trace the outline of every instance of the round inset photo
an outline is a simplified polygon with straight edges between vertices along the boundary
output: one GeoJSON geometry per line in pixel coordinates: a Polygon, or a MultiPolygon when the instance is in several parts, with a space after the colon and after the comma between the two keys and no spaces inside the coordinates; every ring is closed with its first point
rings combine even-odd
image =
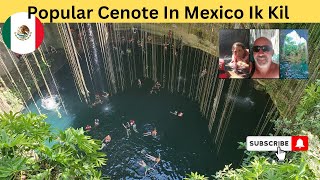
{"type": "Polygon", "coordinates": [[[14,14],[8,18],[3,26],[2,34],[4,43],[6,44],[6,46],[14,52],[20,54],[26,54],[30,53],[34,51],[39,47],[42,42],[44,38],[44,29],[42,24],[38,18],[33,15],[28,16],[28,12],[20,12],[14,14]]]}

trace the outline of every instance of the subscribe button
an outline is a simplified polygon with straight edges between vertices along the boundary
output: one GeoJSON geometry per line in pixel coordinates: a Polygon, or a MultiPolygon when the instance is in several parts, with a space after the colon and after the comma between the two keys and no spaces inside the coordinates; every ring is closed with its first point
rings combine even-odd
{"type": "Polygon", "coordinates": [[[246,143],[247,147],[246,145],[248,151],[277,151],[278,146],[279,147],[284,151],[307,151],[308,149],[308,137],[306,136],[247,136],[246,143]]]}

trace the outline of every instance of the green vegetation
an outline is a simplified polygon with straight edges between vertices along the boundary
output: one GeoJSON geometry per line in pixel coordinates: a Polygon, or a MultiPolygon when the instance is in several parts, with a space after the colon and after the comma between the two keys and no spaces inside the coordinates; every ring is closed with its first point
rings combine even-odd
{"type": "Polygon", "coordinates": [[[57,134],[53,134],[50,130],[50,126],[43,120],[47,117],[42,115],[28,114],[14,114],[11,112],[0,115],[0,179],[87,179],[100,179],[101,172],[96,169],[106,163],[105,154],[98,151],[100,147],[101,143],[85,135],[83,129],[76,129],[70,128],[57,134]],[[48,144],[53,144],[52,146],[48,144]]]}
{"type": "Polygon", "coordinates": [[[283,163],[280,163],[273,160],[270,157],[274,156],[274,153],[265,153],[251,152],[245,151],[247,157],[243,164],[241,168],[237,169],[232,169],[231,165],[225,166],[223,170],[216,173],[213,177],[216,179],[234,179],[238,180],[259,179],[290,179],[294,180],[299,179],[310,179],[314,180],[320,177],[319,171],[320,167],[320,154],[317,148],[320,147],[319,138],[309,133],[308,135],[309,139],[309,148],[308,152],[304,152],[298,153],[296,152],[287,154],[287,161],[283,163]]]}
{"type": "Polygon", "coordinates": [[[296,44],[292,37],[286,36],[284,42],[283,55],[283,59],[287,60],[287,61],[300,63],[301,62],[306,62],[307,58],[307,54],[306,43],[302,43],[296,44]]]}
{"type": "Polygon", "coordinates": [[[320,136],[320,84],[320,80],[317,80],[316,82],[310,85],[305,89],[305,93],[296,109],[297,109],[296,115],[292,118],[279,119],[275,121],[274,122],[277,130],[281,130],[283,134],[298,134],[302,131],[300,130],[308,131],[316,135],[320,136]]]}
{"type": "Polygon", "coordinates": [[[198,172],[193,173],[192,171],[191,174],[187,174],[187,178],[184,178],[184,180],[208,180],[208,177],[206,177],[203,175],[198,174],[198,172]]]}

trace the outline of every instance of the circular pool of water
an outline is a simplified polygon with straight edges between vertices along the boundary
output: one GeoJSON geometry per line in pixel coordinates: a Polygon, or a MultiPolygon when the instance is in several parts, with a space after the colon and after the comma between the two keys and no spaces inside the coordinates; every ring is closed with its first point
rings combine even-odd
{"type": "Polygon", "coordinates": [[[180,96],[161,92],[161,95],[152,95],[137,91],[130,91],[132,92],[111,97],[101,105],[81,111],[75,119],[73,127],[84,127],[88,124],[92,126],[92,130],[87,133],[94,138],[102,140],[106,135],[111,135],[112,141],[101,151],[106,152],[108,160],[107,165],[102,168],[103,175],[112,177],[112,179],[139,179],[144,177],[145,170],[137,163],[143,159],[149,167],[154,165],[154,170],[148,171],[147,177],[154,179],[182,179],[188,173],[195,171],[209,175],[213,170],[213,154],[210,145],[209,134],[204,120],[197,109],[197,105],[180,96]],[[127,137],[126,131],[122,124],[127,122],[133,118],[137,125],[138,134],[131,130],[131,135],[127,137]],[[156,157],[161,156],[161,162],[155,166],[154,162],[145,157],[146,153],[156,157]],[[156,137],[148,136],[143,136],[144,132],[150,131],[155,127],[158,133],[156,137]],[[184,111],[184,116],[180,118],[171,114],[170,111],[179,110],[184,111]],[[94,126],[94,119],[97,118],[101,121],[98,126],[94,126]]]}
{"type": "MultiPolygon", "coordinates": [[[[66,86],[61,88],[65,106],[68,113],[65,113],[61,105],[59,110],[61,117],[60,119],[56,110],[49,110],[41,107],[42,101],[40,98],[36,98],[36,102],[42,113],[47,115],[47,122],[51,124],[52,128],[62,130],[69,127],[80,128],[85,128],[86,125],[91,125],[92,129],[86,134],[95,139],[101,140],[107,135],[111,135],[112,140],[102,151],[106,153],[107,157],[107,164],[101,168],[103,176],[107,176],[113,179],[183,179],[187,173],[194,172],[198,172],[207,176],[211,175],[220,167],[219,163],[215,162],[212,144],[207,126],[207,121],[201,116],[197,104],[180,95],[171,94],[163,91],[158,94],[150,95],[147,89],[132,89],[127,92],[110,97],[100,105],[91,108],[79,101],[77,96],[73,95],[71,88],[66,86]],[[131,134],[128,139],[125,128],[121,125],[132,119],[134,119],[137,125],[138,134],[131,130],[131,134]],[[148,166],[153,166],[154,170],[150,170],[145,177],[145,169],[137,163],[143,159],[148,166]],[[145,154],[149,154],[156,157],[161,156],[161,162],[154,166],[155,162],[146,158],[145,154]],[[156,127],[158,133],[156,137],[148,136],[143,136],[143,133],[151,130],[156,127]],[[171,114],[170,111],[184,111],[183,118],[171,114]],[[100,121],[100,125],[95,126],[94,121],[97,117],[100,121]]],[[[37,111],[33,103],[28,105],[33,113],[37,111]]]]}
{"type": "MultiPolygon", "coordinates": [[[[107,156],[107,164],[101,168],[103,176],[108,176],[112,179],[182,179],[191,172],[197,172],[209,177],[227,165],[232,163],[234,168],[238,167],[244,151],[237,149],[239,142],[244,142],[247,135],[252,135],[262,116],[266,107],[268,98],[264,93],[255,91],[249,82],[245,82],[238,96],[227,97],[235,101],[235,106],[219,152],[217,152],[217,147],[213,144],[218,125],[220,121],[219,116],[223,110],[220,106],[211,135],[208,130],[208,120],[201,116],[199,109],[199,104],[184,96],[167,92],[163,88],[159,94],[150,95],[150,86],[146,85],[140,89],[136,87],[127,89],[125,92],[112,95],[102,104],[92,108],[80,101],[68,67],[64,67],[56,76],[58,85],[63,102],[59,102],[59,112],[42,107],[42,101],[39,97],[35,97],[37,105],[43,113],[47,115],[46,121],[51,124],[54,130],[63,130],[70,127],[81,128],[91,125],[93,129],[87,134],[100,141],[107,135],[111,135],[112,141],[102,150],[107,156]],[[156,157],[161,156],[161,161],[145,177],[143,168],[137,163],[143,159],[148,166],[154,166],[154,162],[146,158],[146,153],[156,157]],[[138,133],[133,132],[128,139],[125,128],[121,124],[134,119],[137,125],[138,133]],[[142,134],[153,129],[157,129],[158,133],[157,137],[146,137],[142,134]],[[185,112],[182,119],[169,113],[176,110],[185,112]],[[95,127],[93,122],[97,117],[101,123],[95,127]],[[61,105],[65,105],[66,113],[61,105]]],[[[29,101],[29,108],[33,112],[37,112],[35,105],[29,101]]],[[[225,93],[220,101],[224,102],[227,96],[225,93]]],[[[52,93],[56,95],[57,91],[52,93]]]]}

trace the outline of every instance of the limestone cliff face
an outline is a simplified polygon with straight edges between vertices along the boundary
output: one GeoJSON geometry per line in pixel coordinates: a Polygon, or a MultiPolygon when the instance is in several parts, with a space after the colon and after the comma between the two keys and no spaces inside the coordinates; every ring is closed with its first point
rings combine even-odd
{"type": "Polygon", "coordinates": [[[2,86],[4,85],[0,83],[0,113],[5,112],[13,111],[14,112],[18,112],[22,110],[23,109],[23,105],[22,101],[15,96],[13,92],[8,89],[7,89],[2,86]]]}

